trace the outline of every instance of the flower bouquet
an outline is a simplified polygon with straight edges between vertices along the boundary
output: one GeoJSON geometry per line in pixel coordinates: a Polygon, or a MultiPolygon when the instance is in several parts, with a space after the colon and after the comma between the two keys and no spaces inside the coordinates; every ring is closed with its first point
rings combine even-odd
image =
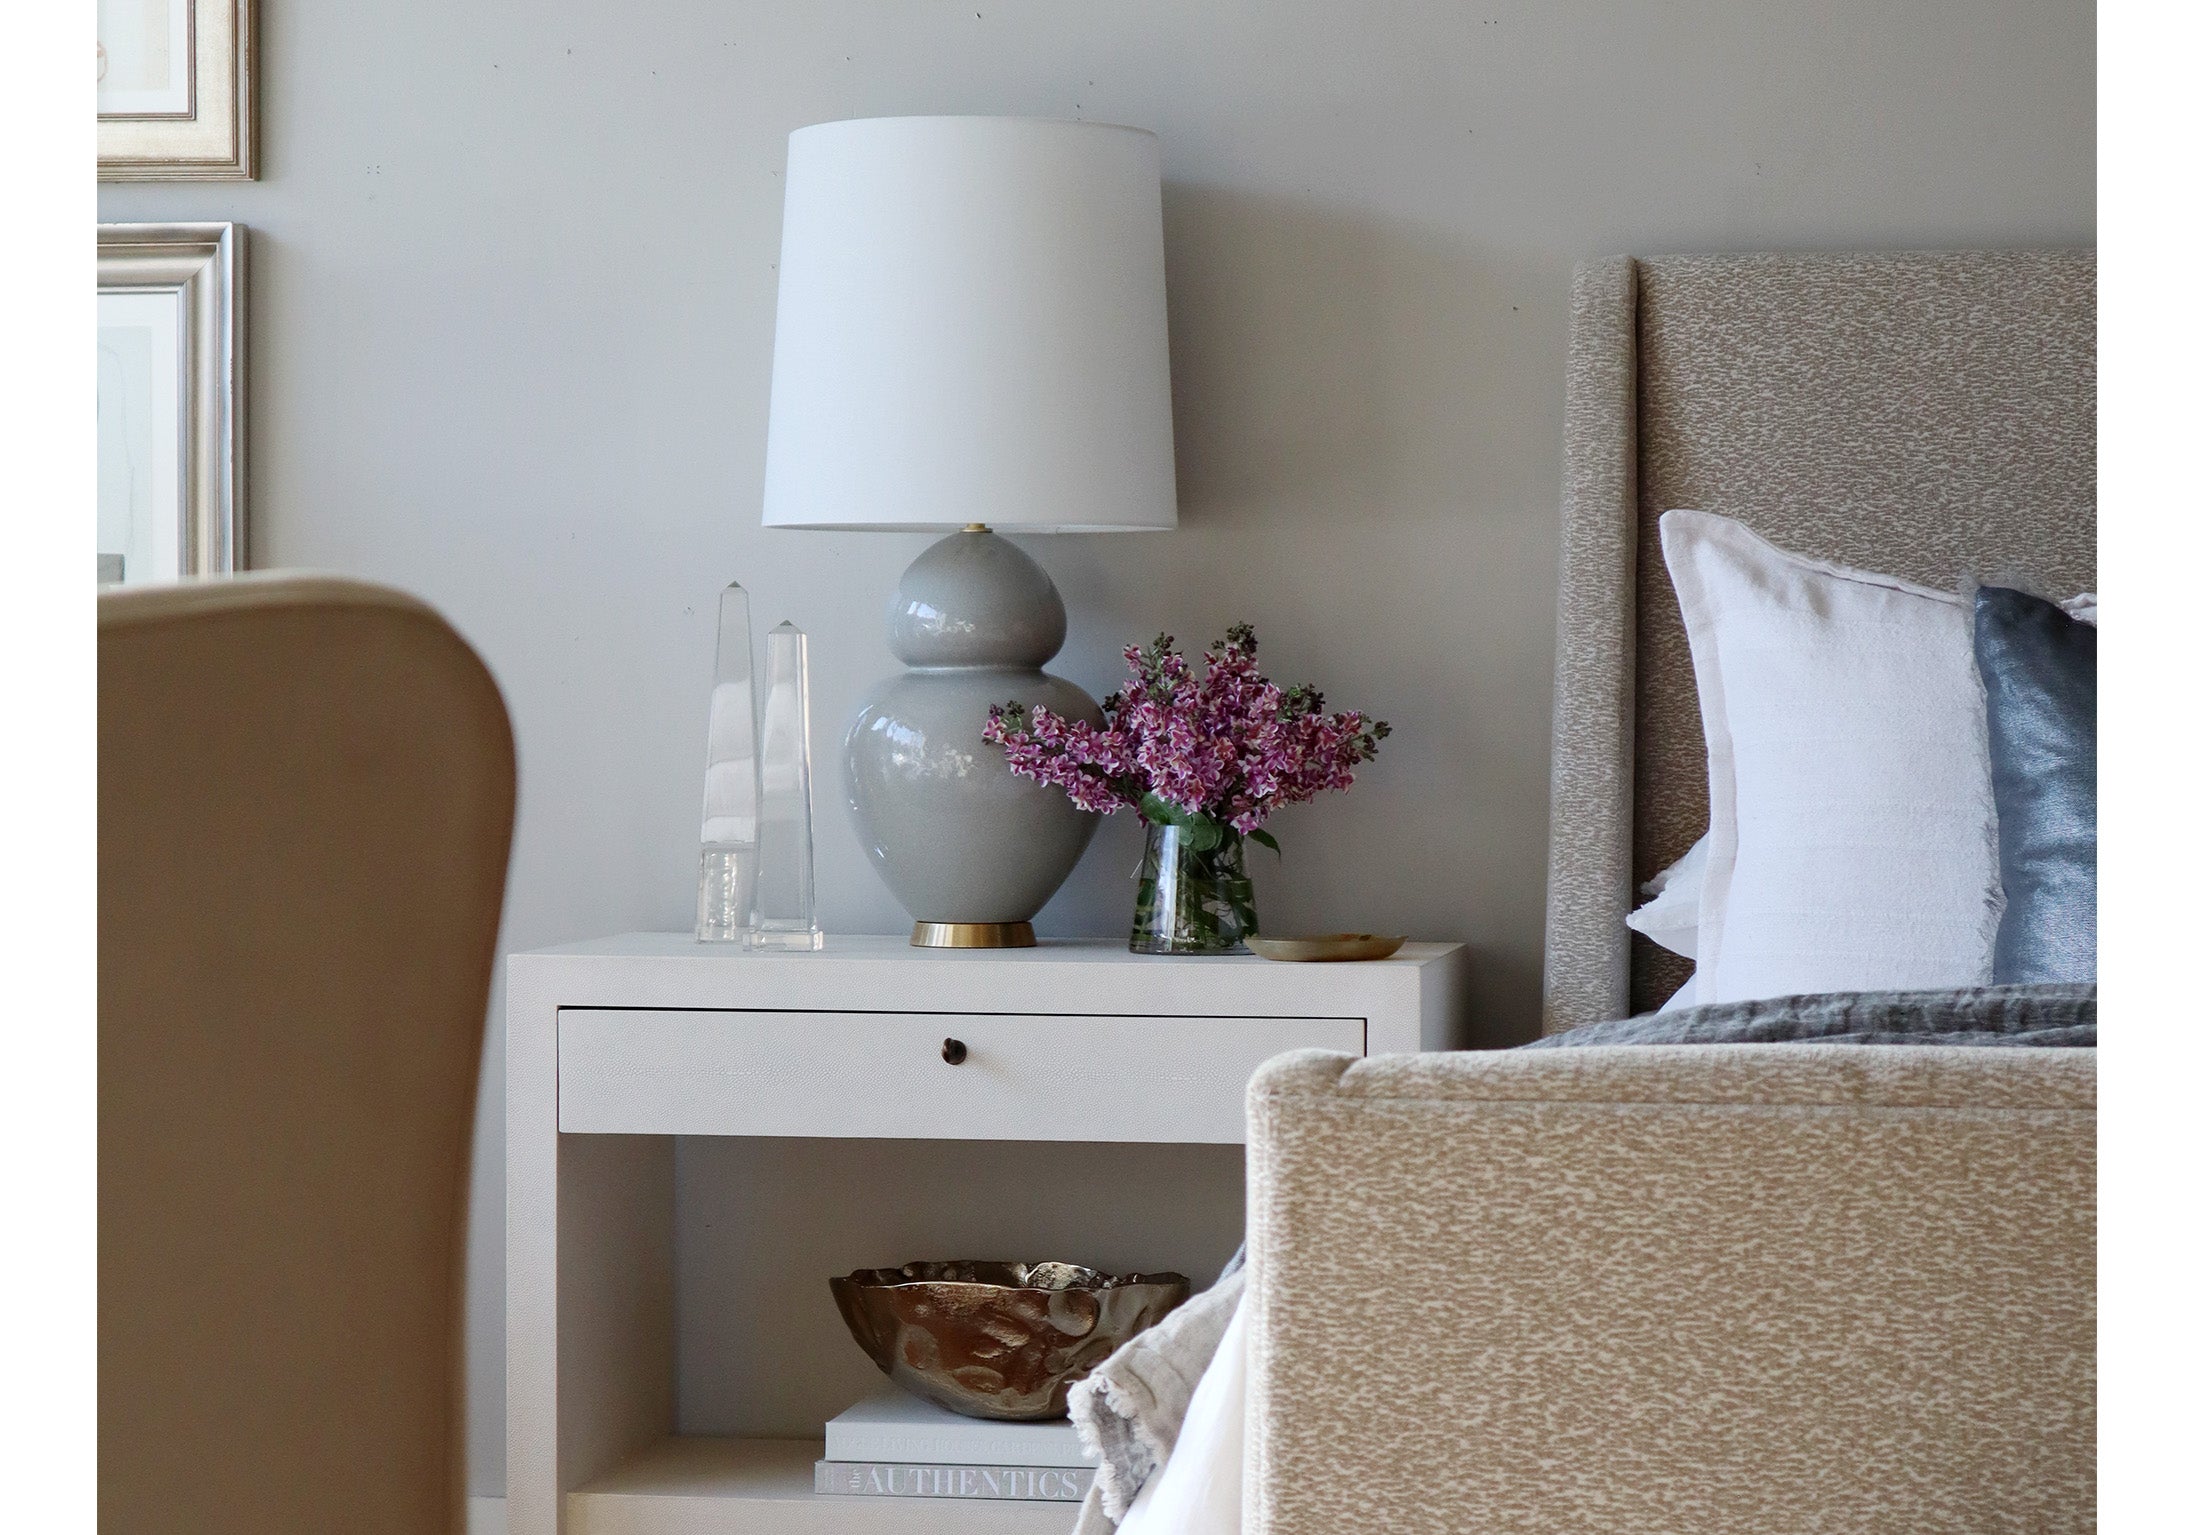
{"type": "Polygon", "coordinates": [[[1104,814],[1133,807],[1147,827],[1130,948],[1139,953],[1229,953],[1257,931],[1253,888],[1245,867],[1245,839],[1279,850],[1264,823],[1277,809],[1351,786],[1356,766],[1372,758],[1391,727],[1353,712],[1326,713],[1323,694],[1307,686],[1281,688],[1258,671],[1254,630],[1237,624],[1204,657],[1205,675],[1198,679],[1168,634],[1123,652],[1133,672],[1119,692],[1103,700],[1104,722],[1099,726],[1011,702],[992,710],[984,738],[1005,750],[1011,772],[1064,789],[1077,807],[1104,814]]]}

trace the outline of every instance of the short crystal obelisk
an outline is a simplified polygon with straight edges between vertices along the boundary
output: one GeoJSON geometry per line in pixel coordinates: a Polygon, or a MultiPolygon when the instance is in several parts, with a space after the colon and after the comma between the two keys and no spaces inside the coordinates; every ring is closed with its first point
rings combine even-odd
{"type": "Polygon", "coordinates": [[[816,923],[812,839],[812,798],[806,636],[788,621],[771,630],[765,640],[762,676],[763,695],[760,752],[760,813],[759,868],[753,921],[746,938],[749,948],[807,950],[822,948],[822,935],[816,923]]]}
{"type": "Polygon", "coordinates": [[[704,780],[696,937],[705,943],[742,940],[751,920],[757,862],[758,794],[756,735],[756,698],[748,595],[738,583],[731,583],[720,597],[714,682],[710,698],[704,780]]]}

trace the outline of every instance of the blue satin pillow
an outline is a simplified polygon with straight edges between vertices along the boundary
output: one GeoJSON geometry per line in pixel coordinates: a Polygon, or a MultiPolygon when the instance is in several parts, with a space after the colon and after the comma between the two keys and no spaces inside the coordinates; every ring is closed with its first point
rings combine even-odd
{"type": "Polygon", "coordinates": [[[1998,984],[2096,981],[2097,966],[2097,793],[2096,628],[2070,617],[2054,604],[2013,589],[1981,586],[1975,600],[1975,656],[1986,695],[1992,779],[1998,816],[2000,864],[2006,903],[1996,942],[1993,977],[1998,984]]]}

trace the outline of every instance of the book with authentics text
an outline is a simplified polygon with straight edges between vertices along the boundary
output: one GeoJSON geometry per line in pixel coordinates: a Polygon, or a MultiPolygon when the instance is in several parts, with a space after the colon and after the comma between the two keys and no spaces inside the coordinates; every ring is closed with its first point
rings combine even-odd
{"type": "Polygon", "coordinates": [[[817,1494],[840,1495],[1080,1502],[1092,1485],[1095,1470],[1090,1466],[1051,1467],[853,1462],[824,1459],[815,1463],[815,1490],[817,1494]]]}

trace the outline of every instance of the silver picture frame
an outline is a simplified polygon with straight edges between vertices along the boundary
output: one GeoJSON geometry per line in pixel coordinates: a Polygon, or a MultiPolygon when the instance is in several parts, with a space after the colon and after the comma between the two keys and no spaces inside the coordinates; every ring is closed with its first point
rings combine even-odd
{"type": "Polygon", "coordinates": [[[98,175],[102,181],[246,181],[255,178],[255,78],[254,0],[98,0],[98,175]]]}
{"type": "Polygon", "coordinates": [[[248,548],[245,510],[244,227],[234,223],[100,225],[98,232],[99,346],[99,577],[132,583],[226,573],[246,568],[248,548]]]}

